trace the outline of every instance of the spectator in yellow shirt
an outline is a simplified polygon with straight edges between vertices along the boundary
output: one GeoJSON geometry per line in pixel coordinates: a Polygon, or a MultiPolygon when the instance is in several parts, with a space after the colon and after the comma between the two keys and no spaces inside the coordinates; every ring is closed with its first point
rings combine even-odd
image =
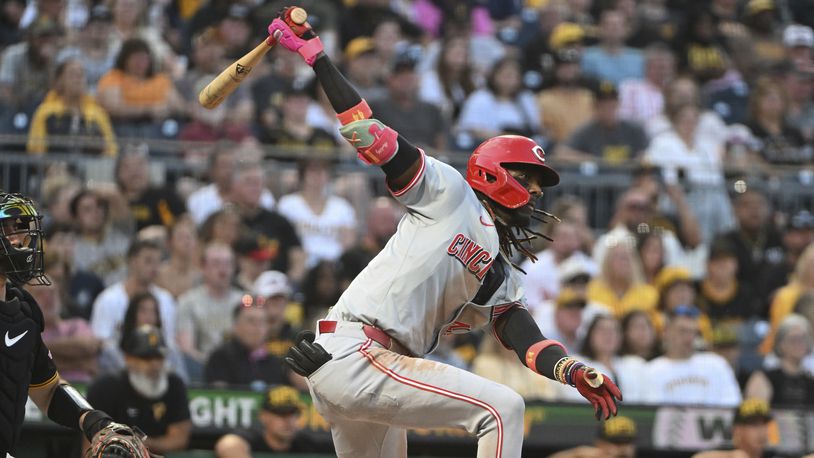
{"type": "Polygon", "coordinates": [[[53,86],[35,112],[30,128],[27,148],[28,152],[36,154],[61,152],[74,153],[82,153],[95,152],[114,157],[118,149],[115,136],[107,113],[86,90],[86,78],[82,64],[78,60],[70,59],[63,62],[56,68],[53,86]]]}
{"type": "Polygon", "coordinates": [[[655,310],[659,298],[656,289],[644,282],[641,265],[635,253],[635,243],[631,237],[621,237],[618,241],[610,246],[602,263],[600,275],[588,284],[588,300],[603,305],[619,319],[626,313],[634,309],[655,310]]]}

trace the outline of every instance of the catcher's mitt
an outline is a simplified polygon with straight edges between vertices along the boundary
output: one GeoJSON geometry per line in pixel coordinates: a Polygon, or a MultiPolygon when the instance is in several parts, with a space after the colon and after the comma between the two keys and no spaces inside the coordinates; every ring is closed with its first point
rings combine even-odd
{"type": "Polygon", "coordinates": [[[133,427],[113,422],[101,429],[94,437],[92,442],[85,455],[85,458],[161,458],[150,453],[144,443],[145,436],[137,427],[133,427]]]}

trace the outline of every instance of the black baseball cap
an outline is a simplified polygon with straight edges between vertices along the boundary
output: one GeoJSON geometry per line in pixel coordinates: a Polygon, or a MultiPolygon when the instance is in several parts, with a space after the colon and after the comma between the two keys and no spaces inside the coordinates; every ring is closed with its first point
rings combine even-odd
{"type": "Polygon", "coordinates": [[[635,422],[631,418],[623,416],[617,416],[603,422],[599,428],[599,439],[608,442],[619,444],[627,444],[636,441],[637,429],[635,422]]]}
{"type": "Polygon", "coordinates": [[[122,351],[127,355],[145,359],[152,358],[163,358],[166,356],[167,348],[160,329],[151,325],[142,325],[136,329],[126,338],[122,344],[122,351]]]}
{"type": "Polygon", "coordinates": [[[301,413],[305,406],[301,399],[299,392],[295,389],[291,387],[283,385],[276,385],[269,388],[264,395],[262,409],[271,413],[279,415],[288,415],[297,413],[301,413]]]}
{"type": "Polygon", "coordinates": [[[770,408],[767,402],[762,399],[753,398],[744,400],[735,411],[734,424],[755,424],[766,423],[772,420],[772,416],[770,412],[770,408]]]}

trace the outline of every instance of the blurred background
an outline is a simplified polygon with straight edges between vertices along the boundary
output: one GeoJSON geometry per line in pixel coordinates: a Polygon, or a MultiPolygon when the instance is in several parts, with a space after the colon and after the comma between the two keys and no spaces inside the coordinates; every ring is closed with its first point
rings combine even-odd
{"type": "MultiPolygon", "coordinates": [[[[52,286],[31,288],[45,314],[45,337],[63,377],[81,386],[93,404],[152,435],[155,450],[175,456],[233,456],[242,448],[292,453],[332,453],[327,426],[310,405],[304,380],[286,370],[281,359],[299,329],[311,328],[393,234],[404,210],[389,196],[378,169],[364,167],[338,133],[338,121],[311,71],[296,55],[274,48],[230,97],[214,111],[200,108],[196,95],[219,71],[263,40],[267,25],[284,5],[303,5],[330,55],[382,120],[429,153],[463,170],[469,153],[484,139],[509,132],[535,138],[563,179],[540,203],[563,222],[538,228],[555,241],[536,245],[539,262],[523,264],[527,304],[546,336],[562,341],[572,353],[617,379],[625,396],[621,425],[597,424],[577,392],[531,373],[483,332],[445,336],[431,357],[511,386],[527,399],[526,456],[543,456],[579,445],[594,449],[591,456],[617,456],[600,448],[610,443],[634,444],[640,456],[689,456],[702,449],[752,447],[748,453],[798,457],[814,449],[814,145],[814,3],[808,0],[139,0],[0,0],[0,188],[34,196],[45,214],[46,264],[52,286]],[[737,425],[765,425],[747,441],[737,425]]],[[[77,438],[29,409],[25,456],[73,456],[82,447],[77,438]]],[[[423,456],[472,456],[474,442],[457,431],[413,431],[410,452],[423,456]]]]}

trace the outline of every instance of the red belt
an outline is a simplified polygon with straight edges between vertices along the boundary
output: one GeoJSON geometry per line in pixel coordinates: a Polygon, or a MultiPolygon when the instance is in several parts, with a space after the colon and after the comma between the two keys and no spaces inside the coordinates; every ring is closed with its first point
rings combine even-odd
{"type": "MultiPolygon", "coordinates": [[[[368,338],[381,345],[386,349],[393,351],[397,353],[409,356],[410,352],[402,345],[393,339],[386,333],[382,330],[373,326],[364,323],[361,328],[363,332],[368,338]]],[[[322,320],[318,322],[318,330],[320,334],[327,333],[334,333],[336,330],[338,322],[336,321],[322,320]]]]}

